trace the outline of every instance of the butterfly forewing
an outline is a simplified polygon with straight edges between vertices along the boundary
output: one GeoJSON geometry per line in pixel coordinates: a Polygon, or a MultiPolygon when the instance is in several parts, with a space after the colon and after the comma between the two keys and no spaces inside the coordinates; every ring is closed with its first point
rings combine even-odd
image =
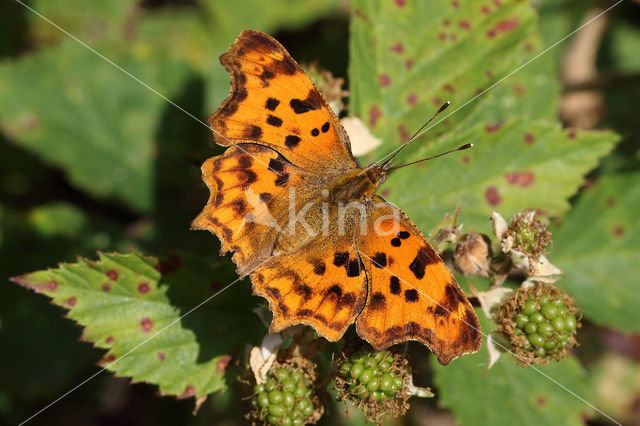
{"type": "Polygon", "coordinates": [[[209,118],[209,124],[218,135],[215,140],[221,145],[228,145],[242,141],[252,141],[273,148],[295,165],[307,169],[321,170],[325,173],[339,173],[357,166],[351,154],[348,137],[339,121],[315,86],[301,68],[291,57],[282,45],[268,35],[255,31],[246,30],[220,59],[231,76],[232,90],[230,95],[217,112],[209,118]]]}

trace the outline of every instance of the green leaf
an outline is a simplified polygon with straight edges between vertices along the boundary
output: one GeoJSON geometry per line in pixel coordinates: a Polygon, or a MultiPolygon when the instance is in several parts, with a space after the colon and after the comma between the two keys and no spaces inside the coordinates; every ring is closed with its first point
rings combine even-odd
{"type": "MultiPolygon", "coordinates": [[[[520,425],[561,424],[566,425],[583,425],[582,416],[591,413],[591,408],[567,391],[567,389],[584,399],[589,400],[587,393],[587,377],[584,370],[575,358],[569,357],[558,363],[555,361],[545,366],[522,367],[516,364],[509,354],[504,354],[490,370],[486,372],[488,357],[485,338],[481,347],[478,353],[465,356],[444,367],[431,356],[431,364],[435,372],[435,381],[438,389],[437,394],[441,403],[452,410],[461,425],[472,425],[476,426],[510,424],[517,418],[520,425]]],[[[488,332],[494,325],[480,315],[484,334],[488,332]]]]}
{"type": "Polygon", "coordinates": [[[634,171],[601,177],[595,185],[585,190],[570,213],[565,217],[563,225],[553,231],[554,249],[549,257],[552,262],[564,271],[565,278],[557,283],[573,296],[586,317],[595,323],[634,332],[640,331],[640,313],[637,308],[640,304],[640,294],[636,293],[638,261],[640,257],[640,223],[637,218],[637,213],[640,209],[640,173],[636,167],[634,171]]]}
{"type": "Polygon", "coordinates": [[[212,114],[229,94],[229,74],[219,63],[218,58],[231,46],[242,30],[253,29],[273,34],[275,30],[287,29],[292,30],[336,12],[340,3],[340,0],[275,0],[268,2],[257,0],[249,0],[241,2],[230,0],[200,0],[200,8],[165,8],[146,15],[137,22],[136,31],[138,38],[134,42],[146,49],[162,52],[167,55],[183,60],[199,73],[205,84],[204,91],[204,116],[212,114]]]}
{"type": "MultiPolygon", "coordinates": [[[[84,47],[71,40],[66,40],[56,47],[0,65],[0,97],[5,101],[0,104],[1,129],[17,143],[35,153],[47,162],[64,169],[73,183],[96,196],[118,199],[139,210],[148,210],[153,204],[154,138],[166,101],[153,93],[84,47]]],[[[160,92],[169,95],[177,89],[185,77],[185,69],[180,63],[165,61],[160,66],[142,53],[118,52],[113,51],[108,55],[116,63],[160,92]]]]}
{"type": "MultiPolygon", "coordinates": [[[[160,193],[154,190],[155,178],[173,174],[156,168],[157,139],[163,138],[163,112],[175,108],[166,101],[36,15],[25,9],[24,13],[31,24],[29,28],[35,42],[54,46],[0,65],[0,95],[4,101],[0,107],[0,129],[13,141],[39,156],[46,162],[64,170],[73,184],[97,198],[116,199],[141,212],[151,212],[160,193]]],[[[247,25],[271,32],[282,24],[292,28],[336,9],[337,0],[295,2],[280,0],[276,4],[254,1],[249,5],[228,0],[215,2],[203,1],[200,8],[178,8],[174,7],[146,9],[129,0],[102,2],[80,7],[78,0],[35,1],[32,7],[156,91],[173,100],[188,83],[203,81],[204,86],[197,95],[189,98],[191,105],[178,104],[203,122],[199,123],[187,115],[182,137],[206,147],[203,137],[191,129],[203,126],[206,116],[214,111],[229,92],[228,75],[217,59],[247,25]],[[278,12],[286,7],[288,14],[278,12]]],[[[183,154],[171,159],[184,169],[183,154]]],[[[172,145],[184,144],[183,140],[171,140],[172,145]]]]}
{"type": "Polygon", "coordinates": [[[540,49],[535,13],[526,2],[503,2],[501,7],[481,1],[463,2],[384,2],[354,1],[353,5],[352,58],[350,73],[352,114],[361,116],[383,140],[382,146],[366,157],[367,161],[377,161],[423,124],[445,100],[451,99],[453,105],[441,115],[442,122],[410,145],[395,161],[399,164],[433,155],[472,141],[476,146],[471,150],[392,173],[380,193],[406,211],[421,228],[430,229],[440,221],[445,212],[454,210],[459,201],[462,205],[461,221],[469,229],[489,230],[488,216],[493,209],[507,216],[527,208],[543,210],[550,215],[560,215],[569,208],[567,199],[577,191],[586,173],[596,165],[599,158],[611,150],[618,137],[609,132],[565,132],[555,122],[559,90],[555,78],[552,58],[543,56],[479,97],[474,96],[499,81],[535,55],[540,49]]]}
{"type": "Polygon", "coordinates": [[[225,264],[213,265],[205,261],[184,255],[171,255],[165,262],[133,252],[129,254],[101,254],[98,262],[81,259],[76,263],[60,265],[57,269],[36,272],[13,278],[17,283],[51,297],[53,303],[69,310],[68,316],[84,327],[83,338],[107,350],[101,364],[119,376],[131,377],[134,382],[143,381],[158,385],[161,393],[185,397],[193,396],[200,397],[225,388],[225,371],[232,357],[248,343],[259,341],[266,329],[251,310],[257,299],[249,295],[249,289],[237,279],[232,269],[225,264]],[[231,287],[216,297],[210,297],[233,283],[231,287]],[[190,310],[206,302],[191,313],[190,310]]]}
{"type": "MultiPolygon", "coordinates": [[[[376,155],[384,153],[404,138],[403,132],[413,132],[447,100],[451,100],[453,108],[460,106],[519,65],[521,42],[535,30],[535,14],[525,2],[518,3],[510,2],[501,7],[480,2],[426,2],[412,1],[402,2],[354,1],[353,6],[350,76],[351,92],[350,104],[352,114],[361,116],[385,142],[376,155]],[[484,6],[489,13],[481,12],[484,6]]],[[[436,131],[448,131],[479,107],[480,103],[474,103],[458,112],[436,131]]]]}
{"type": "MultiPolygon", "coordinates": [[[[135,18],[135,14],[139,12],[134,1],[130,0],[110,0],[106,2],[86,2],[82,0],[36,0],[28,2],[28,6],[36,12],[63,29],[84,41],[91,44],[98,40],[119,38],[123,31],[131,30],[132,23],[135,18]]],[[[29,33],[31,40],[39,44],[51,44],[59,42],[69,37],[42,17],[21,5],[16,5],[23,10],[25,18],[28,22],[29,33]]]]}
{"type": "Polygon", "coordinates": [[[422,157],[460,145],[482,134],[482,142],[475,146],[472,153],[441,158],[422,168],[399,170],[382,189],[388,190],[388,198],[402,208],[419,225],[427,226],[440,222],[444,211],[453,211],[459,201],[462,206],[461,223],[465,224],[466,229],[490,229],[488,218],[492,210],[499,210],[506,218],[527,208],[542,209],[549,215],[560,215],[569,209],[568,198],[573,195],[582,182],[585,171],[595,167],[599,157],[610,151],[618,137],[609,132],[567,132],[554,125],[518,118],[506,122],[497,129],[481,124],[441,137],[436,149],[422,149],[417,157],[422,157]],[[421,191],[415,191],[416,175],[424,176],[419,185],[421,191]]]}
{"type": "MultiPolygon", "coordinates": [[[[7,343],[11,349],[0,351],[0,386],[6,393],[11,407],[23,406],[34,400],[52,400],[87,378],[87,370],[100,355],[100,351],[78,341],[81,329],[71,322],[60,320],[60,309],[33,296],[24,289],[4,281],[0,283],[0,341],[7,343]],[[46,362],[43,362],[43,348],[46,348],[46,362]]],[[[89,254],[117,246],[125,250],[132,244],[121,240],[121,228],[105,222],[100,215],[89,215],[71,204],[57,202],[42,205],[26,210],[16,209],[14,204],[0,204],[0,269],[5,277],[19,274],[67,259],[75,259],[78,254],[89,254]]],[[[0,418],[4,414],[0,406],[0,418]]]]}

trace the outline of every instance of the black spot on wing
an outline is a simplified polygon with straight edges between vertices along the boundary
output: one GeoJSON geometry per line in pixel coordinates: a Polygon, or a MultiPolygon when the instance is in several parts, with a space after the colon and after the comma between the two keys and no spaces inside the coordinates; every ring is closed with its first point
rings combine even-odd
{"type": "Polygon", "coordinates": [[[371,296],[371,300],[368,307],[371,309],[376,310],[384,309],[386,305],[386,300],[385,296],[381,293],[380,292],[376,292],[371,296]]]}
{"type": "Polygon", "coordinates": [[[356,302],[356,298],[353,292],[349,292],[342,295],[339,300],[336,309],[339,310],[345,308],[350,308],[354,307],[356,302]]]}
{"type": "Polygon", "coordinates": [[[265,108],[271,111],[275,111],[275,110],[280,103],[280,102],[278,99],[271,97],[269,98],[268,98],[265,104],[265,108]]]}
{"type": "Polygon", "coordinates": [[[262,202],[266,202],[270,200],[272,198],[272,194],[265,192],[264,192],[260,194],[259,197],[262,202]]]}
{"type": "Polygon", "coordinates": [[[400,247],[401,245],[401,240],[398,238],[393,238],[391,241],[391,245],[395,247],[400,247]]]}
{"type": "Polygon", "coordinates": [[[418,301],[419,299],[418,293],[416,289],[409,289],[404,292],[405,301],[409,303],[414,303],[418,301]]]}
{"type": "Polygon", "coordinates": [[[355,277],[359,276],[363,268],[362,262],[357,258],[350,261],[349,262],[347,266],[347,276],[350,277],[355,277]]]}
{"type": "Polygon", "coordinates": [[[297,114],[302,114],[307,112],[316,110],[321,108],[322,104],[322,98],[318,91],[314,88],[309,90],[309,91],[306,99],[291,99],[289,103],[292,110],[297,114]]]}
{"type": "Polygon", "coordinates": [[[449,315],[449,311],[448,311],[443,307],[439,305],[435,308],[434,313],[437,316],[447,316],[449,315]]]}
{"type": "Polygon", "coordinates": [[[238,178],[243,180],[241,186],[245,187],[254,182],[258,179],[256,173],[249,169],[239,169],[235,172],[238,174],[238,178]]]}
{"type": "Polygon", "coordinates": [[[247,155],[243,155],[238,158],[238,166],[241,168],[248,168],[252,166],[253,164],[253,159],[251,156],[247,155]]]}
{"type": "Polygon", "coordinates": [[[335,251],[333,264],[336,266],[342,266],[346,264],[349,258],[349,253],[347,252],[336,252],[335,251]]]}
{"type": "Polygon", "coordinates": [[[273,298],[275,299],[279,299],[281,298],[281,294],[279,290],[279,289],[272,287],[266,287],[265,292],[273,298]]]}
{"type": "Polygon", "coordinates": [[[289,173],[281,173],[276,179],[274,183],[275,183],[276,186],[283,187],[287,185],[288,180],[290,176],[289,173]]]}
{"type": "Polygon", "coordinates": [[[298,68],[292,58],[287,55],[282,60],[274,62],[275,72],[276,74],[283,73],[287,75],[293,75],[297,73],[298,68]]]}
{"type": "Polygon", "coordinates": [[[398,277],[396,276],[391,276],[390,281],[390,292],[395,295],[399,295],[401,291],[400,281],[398,277]]]}
{"type": "Polygon", "coordinates": [[[326,270],[326,266],[324,262],[320,262],[314,265],[314,273],[321,276],[324,275],[324,274],[326,270]]]}
{"type": "Polygon", "coordinates": [[[284,163],[275,158],[272,158],[269,162],[268,166],[268,170],[278,173],[283,171],[284,169],[284,163]]]}
{"type": "Polygon", "coordinates": [[[298,286],[294,288],[294,292],[302,297],[304,301],[308,301],[312,296],[312,289],[308,286],[304,284],[299,284],[298,286]]]}
{"type": "Polygon", "coordinates": [[[289,148],[294,148],[298,145],[301,140],[299,136],[293,135],[287,135],[285,139],[285,145],[289,148]]]}
{"type": "Polygon", "coordinates": [[[266,120],[267,124],[268,124],[275,127],[281,127],[283,123],[283,121],[282,119],[278,117],[273,115],[269,115],[266,120]]]}
{"type": "Polygon", "coordinates": [[[287,306],[282,302],[280,302],[282,301],[278,302],[278,308],[282,314],[286,315],[287,314],[289,310],[287,306]]]}
{"type": "Polygon", "coordinates": [[[405,231],[401,231],[397,233],[397,237],[401,239],[405,239],[409,238],[410,234],[409,232],[405,231]]]}
{"type": "Polygon", "coordinates": [[[243,200],[241,199],[237,199],[229,203],[229,204],[236,214],[240,215],[244,213],[246,210],[246,206],[243,200]]]}
{"type": "Polygon", "coordinates": [[[336,284],[335,284],[328,289],[326,294],[327,296],[331,295],[335,295],[338,299],[342,297],[342,290],[340,286],[336,284]]]}
{"type": "Polygon", "coordinates": [[[319,135],[320,133],[318,129],[316,128],[314,128],[313,130],[312,128],[311,135],[315,137],[319,135]]]}
{"type": "Polygon", "coordinates": [[[254,125],[249,125],[244,129],[243,138],[248,139],[256,140],[260,138],[262,135],[262,131],[261,127],[254,125]]]}
{"type": "Polygon", "coordinates": [[[274,78],[275,76],[273,72],[268,69],[265,68],[261,74],[260,73],[259,78],[261,81],[261,85],[264,87],[268,87],[270,84],[270,80],[274,78]]]}
{"type": "Polygon", "coordinates": [[[387,258],[385,253],[379,252],[372,257],[373,264],[378,268],[385,268],[387,265],[387,258]]]}
{"type": "Polygon", "coordinates": [[[330,124],[327,122],[326,122],[322,125],[321,129],[323,133],[327,133],[330,127],[330,124]]]}
{"type": "Polygon", "coordinates": [[[429,254],[425,248],[420,248],[417,252],[416,256],[413,260],[409,267],[409,268],[413,273],[416,278],[421,279],[425,276],[425,269],[427,265],[436,263],[435,259],[432,259],[429,254]]]}

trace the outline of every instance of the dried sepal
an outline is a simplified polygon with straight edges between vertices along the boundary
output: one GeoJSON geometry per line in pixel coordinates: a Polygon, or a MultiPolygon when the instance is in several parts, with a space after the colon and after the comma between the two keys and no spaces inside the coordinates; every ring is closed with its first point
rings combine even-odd
{"type": "Polygon", "coordinates": [[[453,256],[454,264],[459,271],[465,275],[470,276],[478,275],[486,277],[489,277],[491,270],[491,259],[492,257],[491,242],[487,236],[482,234],[472,233],[463,236],[458,243],[453,256]]]}
{"type": "Polygon", "coordinates": [[[492,288],[485,292],[479,291],[470,283],[468,283],[469,288],[473,295],[477,298],[486,317],[496,322],[500,314],[500,306],[510,297],[513,292],[513,290],[509,288],[498,287],[492,288]]]}
{"type": "Polygon", "coordinates": [[[496,330],[494,330],[487,335],[486,344],[489,357],[489,360],[486,371],[488,372],[504,353],[509,352],[510,344],[507,336],[500,332],[496,330]]]}
{"type": "Polygon", "coordinates": [[[278,333],[268,333],[263,339],[260,347],[256,346],[250,349],[249,358],[249,365],[254,377],[254,379],[257,384],[261,384],[266,382],[266,376],[277,357],[279,348],[283,341],[282,336],[278,333]]]}

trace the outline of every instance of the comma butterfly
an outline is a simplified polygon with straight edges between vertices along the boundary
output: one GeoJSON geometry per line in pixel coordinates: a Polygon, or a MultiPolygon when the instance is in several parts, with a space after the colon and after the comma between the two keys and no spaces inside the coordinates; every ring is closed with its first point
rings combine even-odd
{"type": "Polygon", "coordinates": [[[202,165],[203,179],[211,191],[208,203],[192,224],[192,229],[206,229],[217,235],[222,243],[221,253],[231,250],[240,276],[250,275],[254,293],[266,298],[274,315],[270,330],[276,332],[299,323],[313,326],[320,336],[336,342],[355,321],[357,333],[377,350],[409,340],[416,340],[428,346],[443,365],[463,354],[476,352],[480,345],[479,323],[474,310],[447,267],[416,226],[404,213],[374,193],[391,168],[387,162],[360,169],[352,155],[349,138],[338,119],[307,75],[277,40],[263,33],[246,30],[220,59],[231,76],[231,94],[208,121],[218,144],[229,147],[223,155],[210,158],[202,165]]]}

